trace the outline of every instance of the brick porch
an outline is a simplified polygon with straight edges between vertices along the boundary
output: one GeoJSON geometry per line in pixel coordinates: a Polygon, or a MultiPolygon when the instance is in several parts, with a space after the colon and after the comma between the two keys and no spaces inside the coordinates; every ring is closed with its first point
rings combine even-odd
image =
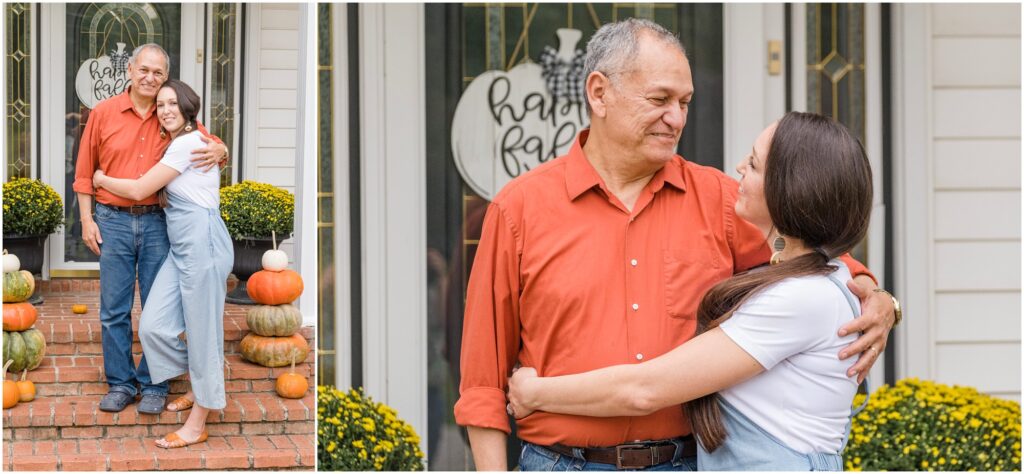
{"type": "MultiPolygon", "coordinates": [[[[45,299],[35,325],[47,340],[46,354],[40,366],[27,375],[37,386],[37,397],[33,402],[22,403],[3,412],[3,470],[85,471],[274,469],[312,470],[315,465],[315,394],[312,389],[302,400],[285,400],[274,393],[274,379],[289,368],[270,369],[243,361],[237,352],[238,341],[248,332],[245,317],[247,307],[227,304],[224,312],[227,408],[209,415],[208,441],[182,449],[164,450],[153,445],[156,439],[179,428],[189,412],[148,415],[137,413],[135,404],[116,414],[98,411],[98,402],[106,392],[100,337],[98,280],[54,280],[37,282],[45,299]],[[87,304],[89,311],[80,316],[70,312],[72,304],[87,304]]],[[[310,387],[314,387],[313,351],[295,371],[308,377],[310,387]]],[[[187,374],[171,381],[171,399],[187,390],[187,374]]],[[[137,292],[132,324],[136,331],[141,310],[137,292]]],[[[314,348],[313,328],[305,327],[300,331],[314,348]]],[[[137,362],[142,353],[136,332],[134,350],[137,362]]]]}

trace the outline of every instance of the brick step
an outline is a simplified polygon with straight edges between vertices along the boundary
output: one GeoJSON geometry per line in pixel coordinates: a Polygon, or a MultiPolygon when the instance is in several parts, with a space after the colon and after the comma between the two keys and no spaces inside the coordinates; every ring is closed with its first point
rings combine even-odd
{"type": "Polygon", "coordinates": [[[3,466],[5,471],[134,471],[258,469],[275,470],[313,470],[316,460],[314,435],[310,433],[242,436],[234,435],[211,435],[206,442],[178,449],[163,449],[155,446],[155,440],[177,428],[165,426],[159,434],[154,436],[101,439],[22,440],[4,443],[3,466]]]}
{"type": "MultiPolygon", "coordinates": [[[[45,356],[39,367],[27,373],[27,378],[36,384],[38,395],[42,397],[106,394],[108,389],[103,372],[103,358],[99,355],[93,356],[45,356]]],[[[227,354],[225,358],[225,388],[227,392],[273,392],[276,377],[291,371],[291,367],[268,368],[242,360],[238,354],[227,354]]],[[[313,366],[315,354],[311,351],[305,360],[295,365],[295,373],[305,376],[309,382],[310,386],[314,386],[314,373],[313,366]]],[[[170,380],[170,394],[186,393],[189,386],[189,375],[185,374],[170,380]]],[[[135,360],[137,364],[141,356],[137,354],[135,360]]]]}
{"type": "MultiPolygon", "coordinates": [[[[48,344],[58,345],[63,344],[72,344],[85,347],[86,352],[74,352],[84,354],[98,353],[102,330],[98,314],[98,304],[91,305],[88,313],[81,315],[72,314],[68,304],[66,309],[58,307],[47,301],[40,317],[33,326],[42,333],[48,344]]],[[[233,352],[237,344],[249,331],[245,317],[249,306],[226,305],[224,320],[224,336],[226,352],[233,352]]],[[[133,315],[133,341],[138,344],[138,327],[139,315],[137,311],[133,315]]],[[[309,341],[314,337],[313,327],[308,326],[300,329],[300,333],[309,341]]]]}
{"type": "MultiPolygon", "coordinates": [[[[187,418],[190,411],[176,412],[166,411],[159,415],[139,414],[134,403],[119,413],[101,412],[98,407],[102,395],[86,395],[35,399],[3,411],[4,441],[67,439],[103,439],[159,437],[181,425],[187,418]]],[[[315,429],[315,393],[311,390],[304,398],[295,400],[282,398],[273,393],[228,393],[226,408],[210,413],[207,420],[209,434],[219,436],[313,434],[315,429]]]]}

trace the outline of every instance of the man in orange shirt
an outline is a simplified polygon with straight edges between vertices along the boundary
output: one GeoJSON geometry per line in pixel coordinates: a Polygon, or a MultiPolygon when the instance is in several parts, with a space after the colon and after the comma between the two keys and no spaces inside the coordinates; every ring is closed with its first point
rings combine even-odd
{"type": "MultiPolygon", "coordinates": [[[[140,385],[142,397],[138,407],[139,413],[158,414],[164,410],[168,383],[152,384],[144,354],[136,370],[132,352],[133,338],[131,316],[136,278],[143,305],[159,269],[167,255],[169,246],[163,212],[155,195],[137,202],[118,197],[103,189],[94,191],[92,184],[95,169],[103,169],[108,176],[134,179],[143,175],[160,160],[171,140],[160,129],[155,103],[157,93],[169,76],[170,58],[163,48],[155,44],[146,44],[136,48],[126,70],[132,83],[125,92],[101,102],[90,114],[82,139],[76,166],[76,178],[72,188],[78,195],[83,239],[88,248],[100,256],[100,317],[102,329],[101,339],[105,374],[109,388],[99,405],[101,411],[118,412],[134,401],[140,385]],[[94,193],[96,197],[95,212],[92,205],[94,193]]],[[[213,166],[227,158],[227,147],[213,136],[215,144],[206,139],[208,147],[193,151],[197,165],[213,166]]]]}
{"type": "MultiPolygon", "coordinates": [[[[456,422],[467,427],[477,470],[506,470],[506,443],[510,428],[506,410],[507,378],[516,364],[535,368],[541,376],[572,374],[618,364],[638,363],[663,354],[694,336],[697,306],[706,289],[731,275],[767,262],[770,254],[761,230],[735,216],[737,182],[718,170],[689,163],[675,153],[693,93],[691,74],[683,47],[675,36],[652,22],[632,19],[603,26],[589,42],[586,63],[586,90],[592,126],[582,132],[568,154],[544,164],[507,184],[489,205],[468,286],[462,350],[461,396],[455,407],[456,422]]],[[[587,470],[630,469],[663,470],[696,469],[695,448],[688,421],[677,406],[645,416],[596,418],[538,412],[517,421],[518,434],[541,462],[529,463],[529,469],[551,469],[559,459],[572,459],[574,468],[587,470]]],[[[864,314],[842,331],[864,333],[839,356],[845,358],[864,353],[849,371],[863,376],[878,357],[895,317],[891,297],[872,292],[876,285],[863,266],[847,257],[863,300],[864,314]]]]}

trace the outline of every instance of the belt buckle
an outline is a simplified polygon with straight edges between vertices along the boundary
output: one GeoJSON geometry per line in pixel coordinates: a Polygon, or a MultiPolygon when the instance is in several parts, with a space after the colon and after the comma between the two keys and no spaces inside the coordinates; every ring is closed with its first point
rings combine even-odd
{"type": "MultiPolygon", "coordinates": [[[[644,450],[651,452],[652,446],[648,446],[640,443],[633,443],[631,444],[627,444],[617,445],[615,448],[616,458],[616,462],[615,464],[617,469],[634,469],[647,467],[650,465],[623,465],[623,450],[633,450],[637,449],[644,450]]],[[[651,456],[652,462],[653,460],[653,456],[651,456]]]]}
{"type": "Polygon", "coordinates": [[[129,214],[132,215],[142,215],[144,212],[144,206],[138,205],[133,205],[129,206],[129,214]]]}

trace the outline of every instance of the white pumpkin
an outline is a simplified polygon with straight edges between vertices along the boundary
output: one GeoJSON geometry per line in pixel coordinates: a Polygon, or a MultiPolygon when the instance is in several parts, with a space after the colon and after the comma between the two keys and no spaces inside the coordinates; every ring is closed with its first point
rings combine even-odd
{"type": "Polygon", "coordinates": [[[2,262],[3,273],[15,272],[19,271],[20,267],[20,260],[15,254],[9,254],[5,248],[3,251],[3,264],[2,262]]]}
{"type": "Polygon", "coordinates": [[[275,272],[279,272],[287,268],[288,260],[287,254],[281,250],[267,250],[262,257],[262,266],[264,270],[275,272]]]}

